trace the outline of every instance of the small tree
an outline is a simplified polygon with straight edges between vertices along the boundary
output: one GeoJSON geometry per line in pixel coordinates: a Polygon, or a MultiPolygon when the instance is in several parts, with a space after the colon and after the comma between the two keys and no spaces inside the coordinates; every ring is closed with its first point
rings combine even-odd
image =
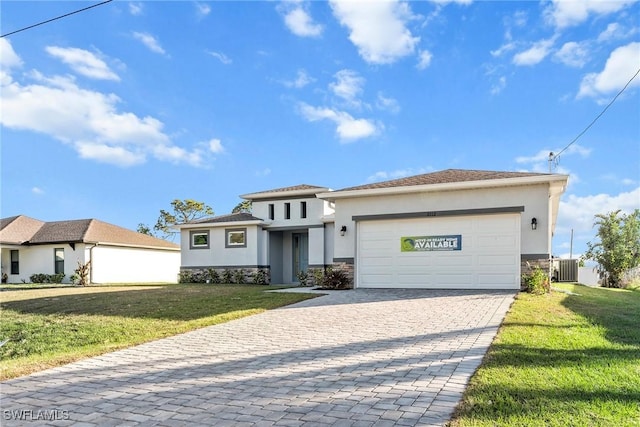
{"type": "Polygon", "coordinates": [[[595,216],[596,220],[593,226],[598,225],[597,236],[599,240],[595,243],[587,243],[588,249],[584,255],[584,259],[589,259],[598,263],[599,269],[604,276],[606,286],[613,287],[623,287],[622,278],[624,273],[640,264],[640,210],[636,209],[633,213],[626,215],[619,210],[605,214],[599,214],[595,216]]]}
{"type": "Polygon", "coordinates": [[[90,279],[89,275],[90,271],[90,261],[84,264],[78,261],[78,267],[74,270],[74,274],[70,278],[72,283],[79,286],[86,286],[90,284],[90,279]]]}
{"type": "Polygon", "coordinates": [[[252,202],[248,200],[244,200],[240,202],[233,208],[232,213],[251,213],[252,211],[252,202]]]}
{"type": "Polygon", "coordinates": [[[177,232],[173,231],[171,227],[177,224],[187,223],[187,222],[205,217],[214,215],[214,210],[203,202],[199,202],[192,199],[188,199],[182,200],[176,199],[171,202],[172,211],[161,210],[160,215],[153,229],[163,235],[163,239],[175,236],[177,232]]]}

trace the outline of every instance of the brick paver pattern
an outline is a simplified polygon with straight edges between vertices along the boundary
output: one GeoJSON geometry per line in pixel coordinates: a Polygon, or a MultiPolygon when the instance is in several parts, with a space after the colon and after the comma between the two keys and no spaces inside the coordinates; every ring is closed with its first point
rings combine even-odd
{"type": "Polygon", "coordinates": [[[1,383],[2,425],[149,426],[343,426],[442,425],[449,420],[471,376],[479,365],[513,300],[516,291],[406,290],[353,290],[339,291],[294,305],[107,354],[1,383]]]}

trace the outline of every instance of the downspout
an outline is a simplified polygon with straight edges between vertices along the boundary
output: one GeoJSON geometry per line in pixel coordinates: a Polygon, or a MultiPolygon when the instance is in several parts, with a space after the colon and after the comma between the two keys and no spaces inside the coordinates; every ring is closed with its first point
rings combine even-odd
{"type": "Polygon", "coordinates": [[[95,243],[94,245],[89,248],[89,284],[92,284],[93,282],[93,257],[92,252],[94,248],[98,246],[98,243],[95,243]]]}

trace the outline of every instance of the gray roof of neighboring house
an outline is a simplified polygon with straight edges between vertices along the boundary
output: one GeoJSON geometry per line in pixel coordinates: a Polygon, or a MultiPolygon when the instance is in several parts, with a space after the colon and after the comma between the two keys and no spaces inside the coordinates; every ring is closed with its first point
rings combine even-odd
{"type": "Polygon", "coordinates": [[[249,221],[262,221],[262,219],[256,217],[249,213],[244,212],[240,213],[236,213],[205,218],[190,221],[186,224],[214,223],[234,222],[249,221]]]}
{"type": "Polygon", "coordinates": [[[328,191],[330,189],[326,187],[304,184],[301,184],[293,186],[285,187],[262,191],[242,195],[241,197],[248,200],[266,198],[270,198],[278,194],[278,198],[281,195],[286,197],[286,193],[292,193],[299,196],[302,195],[314,195],[321,192],[328,191]]]}
{"type": "Polygon", "coordinates": [[[22,215],[17,217],[7,218],[0,220],[0,242],[6,243],[21,244],[78,243],[104,243],[127,246],[139,246],[169,249],[178,249],[179,245],[95,219],[87,219],[47,222],[39,221],[22,215]],[[18,241],[16,237],[22,238],[18,241]]]}
{"type": "Polygon", "coordinates": [[[429,173],[397,179],[344,188],[336,191],[345,191],[375,189],[424,185],[474,181],[502,179],[549,175],[545,173],[515,172],[453,169],[429,173]]]}

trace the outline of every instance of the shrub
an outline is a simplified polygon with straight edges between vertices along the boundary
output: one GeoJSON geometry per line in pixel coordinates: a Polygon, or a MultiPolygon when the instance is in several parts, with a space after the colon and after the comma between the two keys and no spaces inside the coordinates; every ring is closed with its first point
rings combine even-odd
{"type": "Polygon", "coordinates": [[[49,275],[47,274],[38,273],[30,276],[30,282],[35,283],[49,283],[49,275]]]}
{"type": "Polygon", "coordinates": [[[259,285],[264,285],[268,284],[268,278],[267,274],[265,270],[260,269],[254,274],[253,279],[253,283],[259,285]]]}
{"type": "Polygon", "coordinates": [[[343,289],[347,289],[351,288],[351,281],[343,270],[335,270],[329,266],[325,271],[322,283],[322,289],[331,289],[336,290],[343,289]]]}
{"type": "Polygon", "coordinates": [[[222,283],[229,284],[233,284],[233,273],[231,270],[227,269],[226,268],[223,272],[222,277],[222,283]]]}
{"type": "Polygon", "coordinates": [[[324,273],[323,269],[317,268],[319,269],[315,269],[312,271],[313,283],[316,286],[322,286],[322,284],[324,277],[324,273]]]}
{"type": "Polygon", "coordinates": [[[305,287],[308,286],[308,273],[305,271],[299,271],[296,276],[299,282],[299,286],[305,287]]]}
{"type": "Polygon", "coordinates": [[[246,283],[244,271],[243,269],[238,269],[237,271],[236,269],[233,275],[233,279],[236,284],[244,284],[246,283]]]}
{"type": "Polygon", "coordinates": [[[183,270],[179,272],[179,280],[178,278],[179,283],[192,283],[192,273],[189,271],[183,270]]]}
{"type": "Polygon", "coordinates": [[[530,293],[539,295],[551,292],[550,291],[550,284],[548,275],[538,266],[533,268],[532,273],[523,275],[523,279],[525,284],[525,290],[530,293]]]}
{"type": "Polygon", "coordinates": [[[59,274],[54,274],[49,276],[50,282],[53,283],[59,284],[60,282],[61,284],[64,279],[65,275],[64,273],[57,273],[59,274]]]}
{"type": "Polygon", "coordinates": [[[214,268],[209,268],[207,271],[207,279],[213,284],[219,284],[221,280],[220,275],[217,270],[213,269],[214,268]]]}

